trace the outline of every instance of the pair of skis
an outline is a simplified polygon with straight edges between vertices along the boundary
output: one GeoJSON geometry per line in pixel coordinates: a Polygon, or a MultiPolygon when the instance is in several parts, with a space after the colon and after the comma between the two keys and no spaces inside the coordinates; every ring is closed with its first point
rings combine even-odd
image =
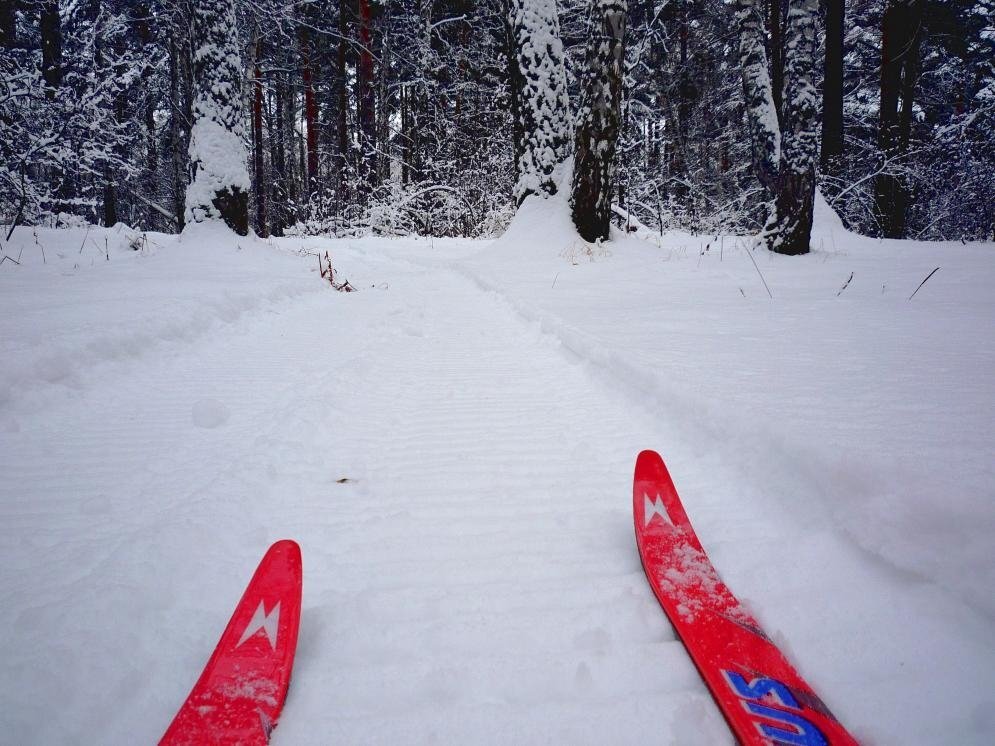
{"type": "MultiPolygon", "coordinates": [[[[738,740],[745,746],[846,746],[856,744],[718,576],[691,525],[661,457],[651,450],[638,454],[633,485],[633,509],[637,546],[649,583],[738,740]]],[[[264,556],[204,671],[165,734],[159,746],[197,746],[208,744],[264,746],[275,726],[287,694],[299,628],[302,580],[300,547],[291,540],[275,543],[264,556]]]]}

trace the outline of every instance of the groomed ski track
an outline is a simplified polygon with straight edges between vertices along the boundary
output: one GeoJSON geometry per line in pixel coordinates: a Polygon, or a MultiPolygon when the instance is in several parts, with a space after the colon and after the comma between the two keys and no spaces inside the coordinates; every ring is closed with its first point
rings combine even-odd
{"type": "Polygon", "coordinates": [[[936,589],[895,591],[894,574],[821,524],[817,509],[784,515],[751,484],[735,439],[719,440],[694,420],[694,408],[668,399],[634,359],[616,380],[592,338],[508,295],[458,260],[402,259],[365,244],[339,253],[360,293],[336,294],[313,279],[220,312],[208,323],[192,323],[111,354],[77,355],[68,365],[79,384],[47,392],[23,411],[6,402],[3,465],[3,607],[12,610],[0,648],[11,689],[0,722],[8,743],[152,743],[159,737],[201,670],[263,550],[276,538],[295,538],[304,550],[304,604],[294,679],[273,744],[723,744],[733,740],[646,584],[633,541],[630,510],[631,468],[639,449],[660,449],[719,569],[858,740],[866,733],[887,743],[981,742],[978,704],[942,683],[959,676],[973,688],[990,679],[984,653],[989,627],[951,600],[952,612],[969,631],[947,671],[906,658],[901,676],[883,677],[875,666],[888,642],[884,631],[936,603],[936,589]],[[834,603],[837,587],[810,587],[803,568],[829,561],[865,599],[857,610],[834,603]],[[941,718],[914,716],[929,701],[941,718]]]}

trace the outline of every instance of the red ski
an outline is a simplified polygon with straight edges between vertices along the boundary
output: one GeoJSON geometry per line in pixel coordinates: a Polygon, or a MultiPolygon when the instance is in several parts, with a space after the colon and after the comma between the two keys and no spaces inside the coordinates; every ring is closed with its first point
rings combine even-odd
{"type": "Polygon", "coordinates": [[[255,746],[267,744],[286,697],[298,638],[302,585],[302,568],[300,548],[294,541],[282,540],[272,545],[261,561],[205,669],[160,742],[160,746],[231,745],[255,746]]]}
{"type": "Polygon", "coordinates": [[[648,581],[739,742],[745,746],[766,746],[786,744],[794,746],[838,746],[858,743],[839,723],[718,576],[689,521],[663,460],[655,451],[644,451],[638,455],[634,474],[633,507],[637,545],[648,581]]]}

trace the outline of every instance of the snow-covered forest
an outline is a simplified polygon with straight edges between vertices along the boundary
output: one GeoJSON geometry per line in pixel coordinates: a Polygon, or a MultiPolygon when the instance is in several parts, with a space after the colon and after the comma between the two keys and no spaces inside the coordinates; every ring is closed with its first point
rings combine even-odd
{"type": "Polygon", "coordinates": [[[749,727],[744,745],[852,743],[819,732],[829,721],[869,746],[991,746],[995,733],[995,0],[0,0],[0,701],[2,744],[260,743],[287,744],[600,744],[733,745],[733,724],[685,616],[713,621],[714,674],[749,727]],[[237,605],[261,556],[278,539],[296,540],[303,556],[303,588],[290,691],[246,676],[218,642],[230,619],[242,660],[276,651],[295,612],[286,605],[237,605]],[[634,488],[633,467],[644,448],[662,453],[701,548],[667,506],[634,488]],[[720,633],[722,619],[763,651],[777,650],[813,691],[789,685],[720,633]],[[169,740],[176,713],[193,712],[220,731],[169,740]],[[252,739],[230,732],[234,708],[248,705],[252,739]],[[722,579],[739,602],[711,608],[722,579]],[[649,531],[678,552],[646,554],[649,531]],[[218,700],[185,699],[203,683],[218,700]],[[206,669],[227,672],[213,690],[206,669]]]}
{"type": "Polygon", "coordinates": [[[801,225],[780,224],[779,231],[805,231],[813,179],[849,228],[869,237],[974,240],[993,237],[995,181],[995,7],[990,0],[868,0],[809,2],[659,0],[629,3],[509,1],[222,0],[4,0],[0,7],[0,219],[7,224],[70,225],[81,222],[175,232],[188,220],[187,190],[197,179],[204,90],[212,89],[233,137],[228,153],[248,170],[236,175],[248,200],[249,224],[258,236],[304,233],[488,236],[506,226],[530,169],[551,167],[522,160],[521,144],[538,133],[533,106],[554,120],[543,156],[555,160],[568,156],[588,98],[610,87],[609,107],[613,165],[610,202],[653,229],[757,233],[771,216],[767,204],[801,212],[801,225]],[[590,47],[612,12],[624,19],[611,50],[590,47]],[[791,170],[802,180],[789,187],[791,170]]]}

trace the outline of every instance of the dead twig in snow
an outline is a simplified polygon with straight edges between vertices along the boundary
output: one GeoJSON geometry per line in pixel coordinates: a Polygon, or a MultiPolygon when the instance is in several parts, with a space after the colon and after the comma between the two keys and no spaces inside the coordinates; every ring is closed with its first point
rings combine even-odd
{"type": "Polygon", "coordinates": [[[340,292],[354,292],[357,290],[346,280],[340,283],[336,283],[333,268],[328,251],[324,253],[324,262],[319,254],[319,270],[322,278],[328,280],[332,288],[340,292]]]}
{"type": "Polygon", "coordinates": [[[835,297],[839,297],[844,290],[848,287],[854,276],[854,272],[851,272],[849,277],[837,293],[835,297]]]}
{"type": "Polygon", "coordinates": [[[78,253],[81,255],[84,248],[90,230],[90,226],[88,225],[82,242],[78,253]]]}
{"type": "Polygon", "coordinates": [[[913,293],[913,294],[909,296],[908,300],[911,300],[914,296],[925,283],[941,268],[937,267],[931,271],[919,285],[913,293]]]}
{"type": "Polygon", "coordinates": [[[751,260],[763,283],[765,288],[771,300],[773,297],[770,289],[752,254],[752,252],[748,246],[746,248],[746,252],[751,260]]]}

